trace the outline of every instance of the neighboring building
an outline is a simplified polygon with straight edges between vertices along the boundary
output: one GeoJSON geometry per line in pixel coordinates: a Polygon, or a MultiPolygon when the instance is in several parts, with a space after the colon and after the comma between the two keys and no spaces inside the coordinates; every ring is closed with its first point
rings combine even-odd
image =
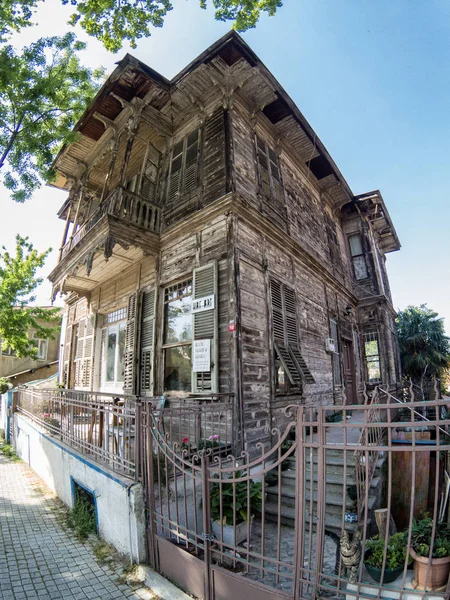
{"type": "MultiPolygon", "coordinates": [[[[28,333],[28,338],[32,340],[37,350],[37,355],[36,359],[26,357],[20,358],[15,355],[11,348],[2,351],[2,342],[0,337],[0,377],[4,377],[8,379],[14,387],[28,382],[47,378],[58,372],[59,348],[59,333],[52,339],[42,339],[38,338],[36,332],[31,329],[28,333]]],[[[44,327],[48,326],[56,327],[38,319],[38,324],[44,327]]],[[[43,309],[54,310],[53,307],[40,307],[43,309]]]]}
{"type": "Polygon", "coordinates": [[[401,382],[393,309],[385,263],[386,254],[401,248],[380,191],[355,196],[320,140],[279,83],[238,35],[230,32],[169,81],[128,54],[120,61],[77,125],[78,139],[60,151],[55,164],[58,175],[55,185],[70,192],[58,215],[66,221],[59,261],[49,277],[56,293],[66,294],[63,334],[62,376],[68,388],[149,396],[233,393],[241,446],[252,450],[257,442],[271,443],[271,427],[282,424],[284,407],[297,403],[337,405],[363,402],[364,385],[382,385],[393,392],[401,382]]]}

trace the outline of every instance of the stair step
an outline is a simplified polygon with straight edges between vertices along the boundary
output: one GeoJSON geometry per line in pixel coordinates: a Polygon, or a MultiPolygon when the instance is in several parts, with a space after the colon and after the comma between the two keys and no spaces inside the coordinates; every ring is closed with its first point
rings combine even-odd
{"type": "MultiPolygon", "coordinates": [[[[325,528],[339,535],[342,529],[342,517],[334,514],[325,514],[325,528]]],[[[295,523],[295,508],[283,505],[279,523],[293,527],[295,523]]],[[[267,520],[277,522],[278,520],[278,505],[275,503],[265,503],[265,514],[267,520]]],[[[345,523],[344,528],[348,531],[355,531],[359,525],[358,523],[345,523]]],[[[305,514],[305,524],[310,522],[309,514],[305,514]]],[[[313,516],[313,527],[317,524],[317,519],[313,516]]],[[[367,524],[371,524],[371,520],[369,517],[367,524]]]]}

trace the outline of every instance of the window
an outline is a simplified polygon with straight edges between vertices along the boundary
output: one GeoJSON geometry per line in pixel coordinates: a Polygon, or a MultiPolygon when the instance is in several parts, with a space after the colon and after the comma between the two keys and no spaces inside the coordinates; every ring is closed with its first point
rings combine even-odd
{"type": "Polygon", "coordinates": [[[174,145],[171,156],[170,167],[167,190],[167,198],[169,202],[176,200],[179,197],[192,191],[197,187],[198,181],[198,171],[200,140],[200,130],[197,129],[174,145]]]}
{"type": "Polygon", "coordinates": [[[363,333],[364,339],[364,351],[367,375],[367,381],[371,383],[381,382],[380,354],[379,351],[378,331],[368,331],[363,333]]]}
{"type": "Polygon", "coordinates": [[[33,332],[32,341],[33,345],[37,348],[37,359],[40,360],[46,360],[47,358],[48,344],[48,340],[46,339],[41,339],[37,337],[36,336],[36,332],[33,332]]]}
{"type": "Polygon", "coordinates": [[[278,203],[279,201],[283,206],[283,192],[278,157],[274,151],[268,146],[262,138],[256,135],[257,153],[260,181],[260,189],[261,193],[266,199],[270,199],[278,203]]]}
{"type": "Polygon", "coordinates": [[[333,382],[335,386],[340,386],[342,383],[341,374],[340,357],[339,348],[338,331],[337,322],[335,318],[330,318],[330,335],[333,340],[335,345],[335,349],[332,355],[333,375],[333,382]]]}
{"type": "Polygon", "coordinates": [[[355,234],[348,237],[354,273],[356,280],[362,280],[368,278],[368,274],[366,261],[362,245],[362,240],[360,234],[355,234]]]}
{"type": "Polygon", "coordinates": [[[164,323],[163,342],[164,364],[164,390],[190,392],[192,384],[191,365],[192,335],[192,278],[167,287],[164,292],[164,323]]]}
{"type": "Polygon", "coordinates": [[[15,351],[9,346],[5,348],[3,348],[3,343],[1,337],[0,339],[0,355],[7,356],[11,356],[15,357],[16,355],[15,351]]]}
{"type": "Polygon", "coordinates": [[[101,386],[108,388],[122,388],[124,379],[124,359],[126,328],[126,319],[127,309],[123,308],[103,316],[103,322],[108,325],[101,330],[101,355],[100,359],[101,371],[101,386]]]}
{"type": "Polygon", "coordinates": [[[300,390],[304,381],[308,383],[314,383],[314,379],[307,366],[300,352],[296,308],[295,293],[293,289],[272,279],[270,284],[271,298],[273,335],[275,355],[275,381],[276,391],[280,393],[300,390]]]}

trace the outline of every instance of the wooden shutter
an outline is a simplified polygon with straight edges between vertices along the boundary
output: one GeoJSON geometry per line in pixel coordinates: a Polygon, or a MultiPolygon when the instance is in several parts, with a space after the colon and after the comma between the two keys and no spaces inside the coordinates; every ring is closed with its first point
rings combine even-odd
{"type": "Polygon", "coordinates": [[[124,374],[123,387],[124,393],[131,394],[135,394],[136,386],[136,353],[137,333],[138,311],[138,292],[136,292],[129,297],[125,339],[124,362],[124,374]]]}
{"type": "Polygon", "coordinates": [[[181,174],[182,173],[183,157],[184,140],[182,140],[173,146],[170,168],[170,173],[168,183],[167,199],[169,204],[175,201],[178,197],[180,192],[181,174]]]}
{"type": "Polygon", "coordinates": [[[183,193],[188,193],[196,189],[197,185],[199,144],[199,129],[187,136],[186,144],[185,157],[184,182],[183,193]]]}
{"type": "Polygon", "coordinates": [[[296,311],[296,302],[295,293],[293,289],[272,279],[270,283],[271,296],[274,348],[290,380],[293,385],[300,386],[303,380],[308,383],[314,383],[314,379],[305,362],[301,354],[300,349],[296,311]]]}
{"type": "Polygon", "coordinates": [[[266,150],[266,145],[264,141],[258,136],[256,136],[257,146],[257,156],[259,168],[261,193],[266,199],[270,199],[271,195],[269,165],[266,150]]]}
{"type": "Polygon", "coordinates": [[[227,165],[225,131],[225,112],[221,107],[206,119],[204,128],[203,147],[203,165],[202,170],[203,192],[203,205],[208,204],[224,195],[227,191],[227,165]]]}
{"type": "Polygon", "coordinates": [[[71,355],[72,328],[72,326],[68,321],[66,324],[64,339],[63,369],[62,378],[62,382],[67,389],[69,386],[69,375],[71,355]]]}
{"type": "Polygon", "coordinates": [[[152,396],[153,380],[153,365],[154,343],[155,319],[156,295],[156,290],[155,289],[143,293],[142,301],[141,322],[141,350],[140,373],[140,395],[152,396]]]}
{"type": "Polygon", "coordinates": [[[75,339],[76,341],[75,346],[74,369],[74,384],[77,389],[83,387],[82,381],[83,377],[83,362],[85,330],[85,319],[81,319],[75,327],[75,339]]]}
{"type": "Polygon", "coordinates": [[[89,389],[91,389],[93,372],[93,357],[95,322],[95,318],[94,315],[87,317],[86,321],[84,341],[84,347],[82,369],[82,387],[89,389]]]}
{"type": "Polygon", "coordinates": [[[192,372],[192,392],[217,392],[218,388],[218,352],[217,345],[218,323],[217,272],[217,263],[214,261],[205,266],[195,269],[193,273],[193,301],[208,296],[214,295],[214,308],[200,312],[193,313],[193,341],[210,339],[211,363],[211,370],[208,372],[192,372]]]}

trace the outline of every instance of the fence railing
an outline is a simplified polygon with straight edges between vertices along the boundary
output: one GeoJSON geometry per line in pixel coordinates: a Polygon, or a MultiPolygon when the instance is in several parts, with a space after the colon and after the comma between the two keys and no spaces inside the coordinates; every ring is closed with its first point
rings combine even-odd
{"type": "Polygon", "coordinates": [[[142,198],[138,195],[120,186],[118,186],[91,216],[75,233],[62,249],[61,254],[61,258],[65,257],[105,215],[110,215],[118,217],[146,230],[155,233],[159,233],[160,223],[160,208],[142,198]]]}
{"type": "Polygon", "coordinates": [[[96,461],[101,461],[111,469],[138,480],[142,474],[144,457],[142,451],[141,433],[144,426],[142,412],[142,406],[151,405],[166,439],[177,452],[190,454],[209,447],[217,456],[234,449],[233,408],[232,395],[220,394],[190,398],[144,398],[126,395],[60,389],[42,390],[23,388],[14,392],[14,409],[37,423],[52,435],[60,438],[63,442],[96,461]]]}
{"type": "Polygon", "coordinates": [[[149,404],[146,408],[147,497],[149,512],[149,553],[154,567],[193,595],[207,600],[227,598],[223,590],[232,589],[234,600],[270,597],[293,600],[329,597],[351,600],[382,598],[413,600],[448,597],[450,589],[448,571],[440,582],[435,582],[432,561],[434,555],[450,555],[449,501],[450,489],[449,467],[450,437],[450,419],[440,418],[446,401],[433,402],[435,418],[426,422],[416,415],[424,403],[403,403],[399,413],[399,403],[379,393],[374,405],[342,406],[340,422],[336,418],[337,407],[289,407],[291,420],[283,432],[273,430],[274,445],[270,448],[259,445],[259,456],[214,456],[210,448],[195,452],[180,452],[169,443],[160,416],[149,404]],[[356,465],[360,465],[360,480],[367,483],[366,500],[360,512],[356,503],[356,465]],[[355,455],[365,457],[376,453],[377,461],[355,461],[355,455]],[[419,572],[418,563],[426,565],[423,576],[419,572]]]}

